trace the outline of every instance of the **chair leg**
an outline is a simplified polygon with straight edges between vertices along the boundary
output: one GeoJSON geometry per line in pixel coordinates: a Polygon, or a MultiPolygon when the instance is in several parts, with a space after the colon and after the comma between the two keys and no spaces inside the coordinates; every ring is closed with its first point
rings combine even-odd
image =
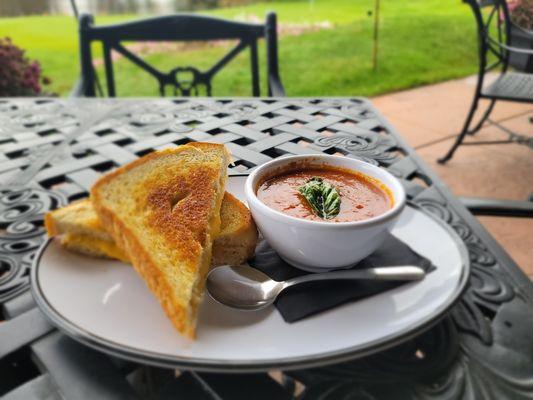
{"type": "Polygon", "coordinates": [[[496,102],[496,100],[491,100],[491,101],[487,109],[476,126],[472,129],[468,131],[468,135],[474,136],[481,128],[490,115],[493,109],[496,102]]]}
{"type": "Polygon", "coordinates": [[[445,156],[441,157],[436,161],[440,164],[444,164],[452,158],[454,154],[457,149],[461,144],[469,131],[469,127],[476,112],[479,100],[479,95],[476,94],[470,110],[466,119],[463,129],[457,137],[455,142],[445,156]]]}

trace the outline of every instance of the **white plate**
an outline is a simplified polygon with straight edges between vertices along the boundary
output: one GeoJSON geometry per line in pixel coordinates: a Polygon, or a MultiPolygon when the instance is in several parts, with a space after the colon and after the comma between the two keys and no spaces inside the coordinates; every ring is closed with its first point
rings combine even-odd
{"type": "MultiPolygon", "coordinates": [[[[363,356],[396,344],[411,337],[435,323],[461,294],[468,277],[469,267],[467,253],[461,241],[450,228],[433,217],[412,207],[407,207],[393,233],[420,254],[430,259],[438,267],[422,281],[408,284],[369,298],[342,306],[292,324],[285,323],[274,307],[257,312],[244,312],[231,309],[216,303],[206,295],[200,312],[196,341],[187,340],[176,332],[158,304],[131,266],[115,261],[95,259],[78,255],[63,249],[56,239],[47,241],[36,256],[32,272],[32,290],[38,305],[57,327],[74,338],[92,347],[117,356],[148,364],[208,371],[263,371],[274,368],[290,369],[325,365],[363,356]]],[[[244,177],[231,177],[227,189],[241,199],[244,177]]]]}

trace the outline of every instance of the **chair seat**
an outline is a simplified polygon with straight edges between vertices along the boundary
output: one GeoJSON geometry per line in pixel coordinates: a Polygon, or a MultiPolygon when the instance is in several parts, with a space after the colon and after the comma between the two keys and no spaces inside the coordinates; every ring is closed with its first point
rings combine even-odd
{"type": "Polygon", "coordinates": [[[502,99],[525,102],[533,102],[533,75],[531,74],[509,72],[503,74],[494,82],[486,87],[482,91],[482,96],[491,98],[502,99]]]}

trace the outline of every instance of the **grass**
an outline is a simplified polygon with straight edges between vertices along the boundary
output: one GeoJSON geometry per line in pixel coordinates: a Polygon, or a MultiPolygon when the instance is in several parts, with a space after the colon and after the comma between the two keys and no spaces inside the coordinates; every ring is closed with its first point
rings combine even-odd
{"type": "MultiPolygon", "coordinates": [[[[333,28],[281,37],[279,47],[281,76],[289,96],[358,95],[368,96],[464,76],[476,72],[476,47],[474,26],[469,9],[458,0],[390,0],[382,2],[381,17],[379,69],[373,72],[371,62],[373,20],[367,13],[372,9],[373,0],[344,0],[286,1],[279,0],[254,5],[217,10],[209,13],[227,18],[263,17],[268,10],[276,10],[279,23],[311,23],[329,21],[333,28]]],[[[68,17],[42,16],[43,17],[0,18],[0,36],[10,35],[16,44],[28,49],[28,55],[41,61],[46,75],[53,79],[52,90],[63,95],[67,94],[75,81],[79,70],[76,27],[73,19],[68,17]]],[[[242,54],[217,76],[213,83],[213,95],[250,95],[249,56],[247,52],[242,54]]],[[[191,65],[207,67],[228,50],[226,45],[183,51],[178,54],[151,54],[144,57],[164,71],[179,65],[191,65]]],[[[119,60],[116,64],[118,96],[157,96],[157,88],[154,80],[125,60],[119,60]]],[[[135,18],[133,15],[96,17],[97,25],[135,18]]],[[[260,49],[261,66],[265,65],[263,45],[260,49]]],[[[261,83],[265,82],[263,67],[261,83]]]]}

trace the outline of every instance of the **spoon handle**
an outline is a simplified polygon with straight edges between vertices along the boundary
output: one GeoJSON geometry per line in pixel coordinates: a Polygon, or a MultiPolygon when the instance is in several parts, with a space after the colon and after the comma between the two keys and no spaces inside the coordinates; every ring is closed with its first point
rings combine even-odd
{"type": "Polygon", "coordinates": [[[393,267],[383,267],[355,270],[343,270],[324,273],[308,274],[285,281],[283,289],[295,285],[308,282],[330,280],[385,280],[410,281],[423,279],[425,275],[425,271],[421,268],[414,266],[397,266],[393,267]]]}

